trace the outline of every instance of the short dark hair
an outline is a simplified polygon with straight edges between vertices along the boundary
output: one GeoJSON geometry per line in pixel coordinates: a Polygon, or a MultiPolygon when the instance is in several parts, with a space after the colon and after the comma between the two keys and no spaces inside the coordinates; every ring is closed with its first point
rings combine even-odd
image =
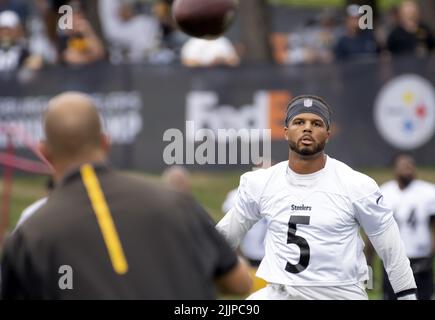
{"type": "Polygon", "coordinates": [[[399,159],[399,158],[404,157],[409,157],[414,163],[416,162],[415,158],[411,153],[405,152],[399,152],[394,155],[391,160],[391,166],[393,166],[394,167],[399,159]]]}

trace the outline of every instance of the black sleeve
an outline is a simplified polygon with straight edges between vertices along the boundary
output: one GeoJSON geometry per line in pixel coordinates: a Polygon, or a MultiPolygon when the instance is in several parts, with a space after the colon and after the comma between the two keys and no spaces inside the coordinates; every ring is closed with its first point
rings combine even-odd
{"type": "MultiPolygon", "coordinates": [[[[236,266],[238,262],[238,259],[236,254],[229,245],[220,233],[216,230],[214,222],[210,216],[196,201],[192,200],[192,206],[199,222],[198,226],[204,231],[204,241],[208,242],[208,250],[213,250],[214,263],[211,267],[214,278],[218,277],[228,272],[236,266]]],[[[208,252],[210,257],[211,252],[208,252]]]]}
{"type": "Polygon", "coordinates": [[[344,42],[344,38],[340,38],[337,43],[335,47],[334,46],[334,51],[335,59],[337,60],[341,60],[346,58],[346,55],[344,42]]]}
{"type": "Polygon", "coordinates": [[[10,300],[27,299],[41,299],[42,283],[36,273],[35,267],[33,266],[25,240],[24,236],[18,228],[7,240],[3,251],[1,266],[1,295],[2,299],[10,300]]]}
{"type": "Polygon", "coordinates": [[[26,299],[26,294],[24,290],[19,268],[24,262],[22,258],[22,250],[19,250],[20,243],[22,239],[18,234],[13,234],[15,235],[7,240],[3,252],[1,266],[1,297],[5,300],[22,299],[26,299]]]}
{"type": "Polygon", "coordinates": [[[397,35],[398,31],[395,29],[388,35],[387,42],[387,48],[391,53],[395,53],[398,51],[397,48],[397,35]]]}
{"type": "Polygon", "coordinates": [[[435,39],[434,35],[428,27],[427,29],[428,34],[427,39],[427,45],[429,50],[434,50],[435,48],[435,39]]]}
{"type": "Polygon", "coordinates": [[[21,53],[20,55],[19,62],[19,67],[22,67],[24,64],[26,60],[30,55],[30,53],[28,49],[26,48],[24,48],[21,53]]]}

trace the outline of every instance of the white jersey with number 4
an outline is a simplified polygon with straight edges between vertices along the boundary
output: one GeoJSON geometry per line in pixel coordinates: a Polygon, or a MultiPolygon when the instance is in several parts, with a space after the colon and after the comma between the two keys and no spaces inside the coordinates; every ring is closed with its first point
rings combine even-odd
{"type": "Polygon", "coordinates": [[[389,181],[381,186],[382,193],[384,196],[386,204],[390,206],[393,210],[395,218],[398,224],[402,238],[404,242],[407,255],[410,258],[421,258],[430,256],[431,252],[431,242],[430,217],[435,214],[435,185],[419,180],[413,180],[408,187],[403,190],[399,188],[397,181],[389,181]]]}
{"type": "Polygon", "coordinates": [[[218,229],[235,248],[238,244],[237,232],[242,224],[247,230],[257,221],[263,217],[268,217],[268,228],[265,241],[265,255],[256,274],[270,283],[297,286],[343,286],[355,284],[368,279],[368,269],[363,250],[364,244],[358,233],[361,225],[369,236],[375,236],[381,233],[394,223],[392,211],[384,205],[380,191],[375,181],[369,177],[352,169],[340,161],[327,157],[325,168],[313,174],[302,175],[294,173],[288,166],[288,161],[281,162],[271,168],[245,173],[241,178],[233,214],[227,214],[217,225],[218,229]]]}

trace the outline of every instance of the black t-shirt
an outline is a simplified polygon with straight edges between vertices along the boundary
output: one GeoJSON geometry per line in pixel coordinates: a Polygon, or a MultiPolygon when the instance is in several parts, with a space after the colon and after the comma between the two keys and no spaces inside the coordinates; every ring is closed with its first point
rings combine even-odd
{"type": "Polygon", "coordinates": [[[0,46],[0,73],[5,72],[9,72],[17,70],[21,67],[26,59],[29,55],[29,52],[24,44],[19,43],[12,46],[4,47],[0,46]]]}
{"type": "Polygon", "coordinates": [[[338,60],[355,59],[368,57],[372,57],[376,56],[379,52],[379,48],[373,33],[371,30],[362,30],[353,37],[346,35],[342,36],[338,41],[336,46],[334,50],[335,55],[338,60]]]}
{"type": "Polygon", "coordinates": [[[114,271],[101,231],[79,172],[73,172],[51,193],[46,204],[18,228],[7,241],[2,262],[2,296],[7,299],[193,299],[210,299],[217,298],[213,279],[233,268],[237,262],[237,257],[214,227],[214,223],[204,210],[189,196],[152,185],[138,178],[128,177],[114,172],[103,166],[97,166],[96,171],[128,264],[128,272],[121,276],[114,271]],[[62,265],[72,269],[73,289],[61,289],[59,283],[63,275],[62,265]]]}
{"type": "Polygon", "coordinates": [[[407,31],[400,26],[397,26],[390,34],[387,41],[388,50],[394,54],[415,54],[419,51],[432,51],[435,47],[435,42],[434,37],[429,28],[422,24],[421,24],[418,29],[416,33],[411,33],[407,31]]]}

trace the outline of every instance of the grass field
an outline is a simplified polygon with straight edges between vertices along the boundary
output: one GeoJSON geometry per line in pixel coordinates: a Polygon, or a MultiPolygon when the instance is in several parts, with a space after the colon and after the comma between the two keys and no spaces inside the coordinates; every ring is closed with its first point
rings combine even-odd
{"type": "MultiPolygon", "coordinates": [[[[208,173],[210,172],[194,172],[192,176],[193,192],[198,201],[205,207],[216,222],[222,217],[221,206],[228,192],[237,186],[241,172],[229,171],[231,172],[208,173]]],[[[16,223],[22,210],[30,204],[44,195],[44,185],[47,178],[39,176],[19,176],[14,179],[12,196],[10,222],[11,229],[16,223]]],[[[372,177],[380,184],[392,178],[390,169],[381,168],[371,169],[362,169],[360,170],[372,177]]],[[[380,299],[381,277],[380,261],[376,260],[374,267],[374,289],[368,291],[371,299],[380,299]]],[[[419,177],[435,183],[435,168],[419,168],[419,177]]],[[[142,173],[132,172],[128,172],[131,174],[140,174],[149,179],[158,180],[159,177],[142,173]]],[[[3,188],[3,182],[0,178],[0,191],[2,194],[3,188]]]]}

